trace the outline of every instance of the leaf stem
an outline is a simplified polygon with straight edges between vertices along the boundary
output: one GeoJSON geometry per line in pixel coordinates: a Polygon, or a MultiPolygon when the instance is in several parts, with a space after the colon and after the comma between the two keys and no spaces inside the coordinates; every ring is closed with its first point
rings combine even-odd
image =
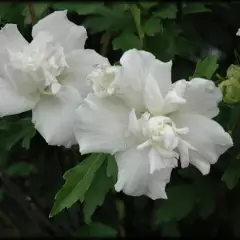
{"type": "Polygon", "coordinates": [[[30,2],[28,5],[28,9],[31,21],[32,25],[36,24],[35,23],[36,18],[34,9],[32,4],[30,2]]]}

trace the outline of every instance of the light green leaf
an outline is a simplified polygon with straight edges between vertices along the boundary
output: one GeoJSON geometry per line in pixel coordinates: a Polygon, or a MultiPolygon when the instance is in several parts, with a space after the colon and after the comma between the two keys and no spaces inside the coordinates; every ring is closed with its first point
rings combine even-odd
{"type": "Polygon", "coordinates": [[[162,26],[160,20],[155,17],[152,17],[146,21],[145,22],[143,25],[143,29],[146,35],[150,36],[154,36],[154,35],[162,30],[162,26]]]}
{"type": "Polygon", "coordinates": [[[81,15],[85,15],[92,14],[97,12],[102,8],[104,7],[104,3],[82,3],[78,2],[80,3],[56,3],[53,5],[55,9],[62,10],[67,10],[65,9],[72,11],[76,11],[81,15]]]}
{"type": "Polygon", "coordinates": [[[156,201],[155,209],[154,210],[153,223],[154,225],[158,225],[164,223],[175,221],[178,221],[186,217],[191,211],[194,205],[194,195],[193,191],[194,191],[193,187],[190,185],[180,185],[176,186],[170,187],[167,191],[168,200],[162,200],[156,201]]]}
{"type": "Polygon", "coordinates": [[[141,42],[139,38],[133,33],[129,32],[122,32],[112,41],[113,47],[114,50],[121,49],[122,51],[126,51],[133,48],[140,49],[141,49],[141,42]]]}
{"type": "Polygon", "coordinates": [[[176,17],[177,12],[177,8],[176,3],[161,3],[161,5],[160,9],[156,12],[153,13],[154,18],[155,17],[158,17],[162,19],[175,19],[176,17]]]}
{"type": "Polygon", "coordinates": [[[94,222],[94,223],[80,227],[80,229],[73,235],[76,237],[82,237],[86,238],[89,237],[99,237],[97,238],[104,237],[116,237],[117,233],[118,232],[114,229],[102,223],[98,222],[94,222]]]}
{"type": "Polygon", "coordinates": [[[228,188],[232,190],[237,184],[239,182],[240,176],[240,161],[239,157],[237,157],[232,160],[222,176],[221,180],[226,184],[228,188]]]}
{"type": "Polygon", "coordinates": [[[219,65],[217,63],[217,58],[214,56],[210,56],[202,60],[199,60],[197,63],[194,74],[191,78],[198,77],[204,77],[208,79],[211,79],[212,75],[214,74],[217,69],[219,65]]]}
{"type": "Polygon", "coordinates": [[[108,177],[112,177],[114,181],[114,183],[116,183],[118,174],[118,167],[114,156],[113,155],[109,155],[108,159],[107,170],[107,175],[108,177]]]}
{"type": "Polygon", "coordinates": [[[26,177],[33,173],[37,172],[37,170],[34,165],[24,162],[17,162],[12,164],[7,168],[6,172],[9,176],[18,177],[26,177]]]}
{"type": "Polygon", "coordinates": [[[106,173],[106,164],[102,164],[102,165],[97,171],[90,187],[85,194],[84,206],[83,210],[84,214],[84,220],[88,225],[91,221],[91,217],[95,211],[97,207],[102,205],[104,201],[106,195],[113,185],[112,179],[108,177],[106,173]]]}
{"type": "Polygon", "coordinates": [[[63,177],[66,181],[64,185],[56,195],[55,198],[55,202],[50,214],[50,218],[51,217],[62,211],[65,208],[70,208],[73,204],[79,200],[82,202],[84,201],[85,194],[91,185],[96,172],[102,164],[105,158],[105,154],[91,154],[90,156],[80,163],[71,169],[66,172],[63,177]]]}
{"type": "Polygon", "coordinates": [[[207,12],[211,12],[212,11],[208,8],[206,8],[204,3],[187,3],[187,5],[182,9],[182,13],[183,15],[197,13],[207,12]]]}
{"type": "Polygon", "coordinates": [[[142,45],[142,41],[144,37],[144,33],[142,29],[141,22],[141,11],[137,6],[136,4],[131,4],[131,9],[130,7],[133,17],[136,27],[138,34],[139,37],[141,41],[141,45],[142,45]]]}

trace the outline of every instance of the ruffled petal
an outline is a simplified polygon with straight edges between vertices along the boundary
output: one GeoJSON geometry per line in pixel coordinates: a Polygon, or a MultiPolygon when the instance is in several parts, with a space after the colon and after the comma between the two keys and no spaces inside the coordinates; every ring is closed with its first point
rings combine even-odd
{"type": "Polygon", "coordinates": [[[86,30],[83,26],[79,26],[75,24],[68,20],[67,15],[67,10],[63,10],[65,11],[56,11],[50,14],[46,17],[42,19],[36,24],[33,26],[32,35],[34,37],[40,32],[42,31],[46,31],[51,33],[54,38],[55,41],[60,43],[64,49],[65,53],[71,52],[72,50],[79,49],[83,49],[87,38],[87,34],[86,30]]]}
{"type": "Polygon", "coordinates": [[[39,95],[38,94],[22,96],[17,92],[15,90],[5,79],[0,78],[0,117],[1,117],[14,114],[18,114],[32,109],[35,105],[39,99],[39,95]]]}
{"type": "MultiPolygon", "coordinates": [[[[216,163],[220,155],[224,153],[229,148],[233,145],[232,139],[228,133],[224,131],[224,129],[216,122],[204,116],[196,114],[175,114],[171,116],[177,127],[185,127],[189,128],[189,132],[185,135],[181,135],[181,138],[190,144],[196,150],[199,155],[197,161],[199,166],[200,159],[205,159],[205,161],[211,164],[216,163]]],[[[195,163],[196,165],[196,160],[193,160],[190,155],[190,163],[195,163]]],[[[192,153],[196,151],[191,150],[192,153]]]]}
{"type": "Polygon", "coordinates": [[[77,143],[73,130],[73,126],[76,119],[76,109],[82,101],[79,94],[75,89],[68,87],[62,87],[57,95],[42,95],[41,99],[33,110],[32,120],[35,125],[35,127],[43,137],[49,145],[53,145],[69,147],[72,145],[77,143]]]}
{"type": "Polygon", "coordinates": [[[115,155],[118,168],[118,180],[115,186],[116,191],[120,191],[122,190],[125,194],[133,196],[147,195],[154,200],[160,198],[167,198],[165,190],[165,185],[170,181],[171,168],[166,168],[156,171],[152,174],[150,174],[150,168],[148,156],[149,154],[149,149],[145,149],[140,151],[134,147],[119,153],[115,155]]]}
{"type": "Polygon", "coordinates": [[[86,79],[88,74],[92,72],[96,65],[109,64],[108,59],[104,57],[103,57],[94,50],[90,49],[82,49],[80,50],[76,50],[72,52],[66,56],[66,61],[69,67],[69,68],[66,69],[62,75],[62,84],[66,85],[70,85],[78,90],[82,97],[86,97],[88,93],[92,91],[91,87],[88,83],[86,79]]]}
{"type": "MultiPolygon", "coordinates": [[[[201,78],[195,78],[188,82],[187,83],[187,87],[185,91],[184,98],[186,99],[186,103],[181,106],[180,105],[179,111],[189,113],[194,113],[203,115],[207,117],[212,118],[219,114],[218,104],[222,99],[222,94],[219,88],[216,87],[214,83],[210,80],[208,80],[201,78]]],[[[186,80],[181,80],[184,81],[186,80]]]]}
{"type": "Polygon", "coordinates": [[[80,152],[83,154],[93,152],[115,153],[116,152],[125,149],[130,146],[136,140],[130,137],[128,133],[128,127],[129,115],[130,111],[122,102],[119,98],[113,96],[104,98],[100,98],[90,93],[78,109],[77,108],[78,119],[76,123],[75,131],[76,137],[80,146],[80,152]]]}

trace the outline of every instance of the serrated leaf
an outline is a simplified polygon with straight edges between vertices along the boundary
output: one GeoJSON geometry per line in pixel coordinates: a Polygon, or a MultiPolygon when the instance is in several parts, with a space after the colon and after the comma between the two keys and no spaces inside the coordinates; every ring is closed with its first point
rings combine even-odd
{"type": "Polygon", "coordinates": [[[160,20],[155,17],[152,17],[146,21],[145,22],[143,25],[143,29],[146,35],[150,36],[154,36],[154,35],[162,30],[162,26],[160,20]]]}
{"type": "Polygon", "coordinates": [[[112,155],[111,154],[108,158],[107,169],[107,175],[108,177],[112,177],[114,181],[114,183],[116,183],[118,174],[118,167],[114,156],[112,155]]]}
{"type": "Polygon", "coordinates": [[[212,12],[211,11],[209,8],[205,7],[205,4],[203,3],[187,3],[187,4],[182,10],[182,14],[184,15],[196,13],[208,12],[212,12]]]}
{"type": "Polygon", "coordinates": [[[153,13],[154,18],[155,17],[158,17],[164,19],[175,19],[176,17],[177,12],[177,8],[176,3],[167,3],[163,4],[162,2],[160,9],[158,11],[153,13]]]}
{"type": "Polygon", "coordinates": [[[194,198],[193,189],[191,185],[180,185],[176,186],[170,187],[167,191],[168,200],[160,200],[156,203],[154,211],[153,221],[154,225],[157,225],[174,221],[178,221],[186,217],[191,211],[194,205],[194,198]]]}
{"type": "Polygon", "coordinates": [[[50,214],[50,216],[53,216],[60,212],[65,208],[70,208],[73,204],[79,200],[82,202],[84,201],[85,194],[91,185],[96,172],[102,164],[105,158],[105,154],[91,154],[91,155],[73,168],[66,172],[63,177],[66,181],[64,185],[56,195],[55,198],[55,202],[50,214]]]}
{"type": "Polygon", "coordinates": [[[237,157],[232,160],[222,176],[221,180],[226,184],[228,188],[232,190],[237,184],[239,182],[240,176],[240,159],[237,157]]]}
{"type": "Polygon", "coordinates": [[[87,237],[85,238],[90,237],[116,237],[117,233],[117,231],[109,226],[106,225],[102,223],[94,222],[94,223],[80,227],[78,231],[73,235],[76,237],[87,237]]]}
{"type": "Polygon", "coordinates": [[[210,56],[202,60],[199,60],[197,63],[194,74],[191,78],[198,77],[204,77],[208,79],[211,79],[212,75],[214,74],[217,69],[219,65],[217,63],[217,58],[214,56],[210,56]]]}
{"type": "Polygon", "coordinates": [[[141,49],[141,44],[140,40],[134,33],[128,32],[121,32],[112,42],[114,51],[115,50],[121,49],[122,51],[126,51],[133,48],[140,49],[141,49]]]}
{"type": "Polygon", "coordinates": [[[111,178],[108,177],[106,173],[106,164],[102,164],[102,165],[97,171],[90,187],[87,191],[85,195],[84,208],[83,206],[84,218],[85,223],[89,224],[91,221],[91,217],[95,211],[97,207],[102,205],[104,201],[106,195],[113,185],[111,178]]]}
{"type": "Polygon", "coordinates": [[[18,177],[26,177],[30,175],[32,173],[36,173],[37,170],[34,165],[24,162],[17,162],[12,164],[7,168],[6,172],[9,176],[18,177]]]}
{"type": "Polygon", "coordinates": [[[123,3],[119,4],[114,4],[114,5],[110,7],[106,7],[106,6],[99,11],[95,14],[97,16],[93,16],[89,17],[85,20],[83,25],[92,33],[102,32],[103,31],[112,32],[116,32],[124,30],[127,31],[134,31],[135,29],[134,23],[131,15],[130,11],[126,11],[125,7],[123,3]]]}
{"type": "Polygon", "coordinates": [[[102,3],[82,3],[78,2],[80,3],[56,3],[52,6],[56,9],[61,10],[66,10],[66,9],[71,11],[75,11],[79,14],[82,15],[86,15],[95,13],[101,10],[104,6],[104,4],[102,3]]]}

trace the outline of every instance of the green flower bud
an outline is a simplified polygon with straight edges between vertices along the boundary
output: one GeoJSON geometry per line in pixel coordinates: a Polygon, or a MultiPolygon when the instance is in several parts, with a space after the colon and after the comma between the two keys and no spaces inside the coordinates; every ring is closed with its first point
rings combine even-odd
{"type": "Polygon", "coordinates": [[[232,65],[228,68],[227,73],[227,79],[220,84],[219,83],[219,88],[220,88],[223,94],[223,100],[225,103],[232,104],[239,103],[240,101],[240,66],[232,65]]]}

